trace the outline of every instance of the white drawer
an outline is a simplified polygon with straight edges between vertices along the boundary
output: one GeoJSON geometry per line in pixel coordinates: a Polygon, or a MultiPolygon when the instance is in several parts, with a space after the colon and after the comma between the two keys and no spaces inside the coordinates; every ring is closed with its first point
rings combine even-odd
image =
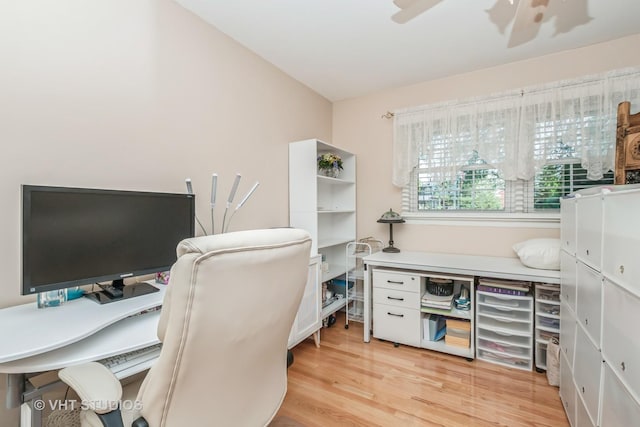
{"type": "Polygon", "coordinates": [[[531,356],[531,345],[524,346],[516,345],[503,341],[499,342],[485,339],[478,337],[478,349],[497,352],[511,356],[516,356],[530,358],[531,356]]]}
{"type": "Polygon", "coordinates": [[[526,370],[532,370],[532,359],[531,355],[525,356],[516,356],[495,350],[489,350],[478,348],[477,351],[477,355],[478,359],[497,364],[509,367],[526,370]]]}
{"type": "Polygon", "coordinates": [[[392,271],[375,269],[373,272],[373,288],[383,288],[400,290],[419,293],[420,289],[421,277],[415,274],[392,271]]]}
{"type": "Polygon", "coordinates": [[[598,416],[600,381],[602,365],[602,360],[600,352],[589,339],[584,331],[581,327],[577,327],[576,336],[576,357],[574,363],[574,378],[578,395],[583,399],[585,408],[592,420],[598,420],[598,416]]]}
{"type": "Polygon", "coordinates": [[[560,385],[559,394],[564,408],[571,426],[576,427],[576,390],[571,369],[569,369],[567,360],[561,353],[560,360],[560,385]]]}
{"type": "Polygon", "coordinates": [[[558,316],[560,311],[560,303],[556,302],[552,303],[553,302],[536,301],[536,314],[553,317],[554,316],[558,316]]]}
{"type": "Polygon", "coordinates": [[[531,310],[532,306],[532,298],[529,296],[515,296],[481,291],[477,291],[477,298],[478,304],[481,304],[498,308],[503,308],[519,310],[531,310]]]}
{"type": "Polygon", "coordinates": [[[530,310],[526,311],[513,309],[504,307],[487,305],[478,303],[476,308],[479,314],[484,314],[496,318],[504,319],[512,321],[528,322],[532,322],[532,311],[530,310]]]}
{"type": "Polygon", "coordinates": [[[616,376],[609,366],[605,363],[603,369],[604,373],[603,378],[602,410],[600,427],[610,427],[629,426],[638,425],[640,418],[640,405],[630,394],[616,376]]]}
{"type": "Polygon", "coordinates": [[[421,299],[419,293],[403,291],[394,289],[380,288],[373,288],[373,304],[381,304],[400,307],[404,307],[412,309],[420,309],[421,299]]]}
{"type": "Polygon", "coordinates": [[[560,335],[560,341],[561,353],[567,358],[568,366],[571,372],[573,372],[575,347],[576,326],[576,321],[571,310],[562,302],[561,308],[560,335]]]}
{"type": "Polygon", "coordinates": [[[497,317],[480,313],[480,312],[477,313],[477,327],[480,327],[502,333],[506,333],[514,335],[520,335],[533,336],[533,326],[532,322],[521,322],[508,319],[501,317],[497,317]]]}
{"type": "Polygon", "coordinates": [[[594,270],[581,262],[578,262],[577,271],[577,301],[576,316],[577,320],[596,344],[597,348],[600,348],[601,313],[602,291],[602,281],[600,273],[594,270]]]}
{"type": "Polygon", "coordinates": [[[420,347],[421,339],[420,333],[421,327],[420,311],[416,309],[410,309],[402,307],[395,307],[382,304],[373,304],[373,337],[417,347],[420,347]]]}
{"type": "Polygon", "coordinates": [[[498,343],[504,343],[508,345],[515,345],[530,348],[532,344],[532,340],[531,336],[521,335],[515,335],[508,332],[501,332],[493,330],[486,329],[479,325],[477,329],[477,335],[478,339],[482,339],[492,341],[498,343]]]}
{"type": "Polygon", "coordinates": [[[640,299],[624,289],[605,280],[603,290],[604,296],[602,353],[605,359],[610,364],[610,368],[624,381],[636,396],[640,396],[640,342],[637,331],[640,324],[640,299]]]}
{"type": "Polygon", "coordinates": [[[542,313],[540,314],[536,314],[536,327],[540,328],[544,328],[549,331],[559,331],[560,325],[560,316],[556,315],[549,315],[542,313]]]}

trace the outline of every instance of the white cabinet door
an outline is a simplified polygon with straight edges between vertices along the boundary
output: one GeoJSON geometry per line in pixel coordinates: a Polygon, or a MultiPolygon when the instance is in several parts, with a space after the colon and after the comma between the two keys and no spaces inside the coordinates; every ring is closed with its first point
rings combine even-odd
{"type": "Polygon", "coordinates": [[[638,249],[640,245],[640,229],[637,225],[640,208],[640,191],[609,193],[604,199],[604,207],[605,223],[603,239],[603,272],[605,276],[640,296],[640,262],[638,262],[638,249]]]}
{"type": "Polygon", "coordinates": [[[574,313],[576,310],[576,289],[577,263],[575,257],[564,251],[560,251],[561,269],[561,301],[564,302],[574,313]]]}
{"type": "Polygon", "coordinates": [[[288,348],[293,347],[317,331],[322,327],[320,285],[319,281],[320,269],[320,256],[313,256],[310,261],[307,282],[303,296],[289,337],[288,348]]]}
{"type": "Polygon", "coordinates": [[[575,256],[576,250],[576,198],[570,199],[561,199],[561,248],[570,254],[575,256]]]}
{"type": "Polygon", "coordinates": [[[571,426],[576,427],[576,390],[573,378],[573,374],[571,369],[569,369],[567,358],[561,353],[560,360],[560,386],[559,393],[563,405],[571,426]]]}
{"type": "Polygon", "coordinates": [[[585,196],[577,200],[576,220],[577,226],[577,242],[576,255],[578,259],[600,272],[601,267],[602,241],[602,195],[585,196]]]}
{"type": "Polygon", "coordinates": [[[560,341],[561,353],[567,358],[568,366],[570,370],[570,375],[573,371],[575,347],[576,323],[573,312],[568,309],[566,305],[562,302],[560,313],[561,318],[560,323],[560,341]]]}
{"type": "Polygon", "coordinates": [[[602,407],[600,427],[609,427],[634,426],[640,424],[640,404],[632,397],[607,364],[604,364],[602,407]]]}
{"type": "Polygon", "coordinates": [[[598,418],[599,399],[600,391],[600,382],[602,363],[601,353],[589,339],[582,328],[578,325],[576,333],[576,348],[574,366],[574,377],[578,396],[582,398],[585,407],[590,417],[593,421],[597,422],[598,418]]]}
{"type": "Polygon", "coordinates": [[[581,324],[596,345],[599,350],[600,342],[602,299],[602,279],[599,273],[581,262],[577,263],[577,292],[576,317],[579,324],[581,324]]]}
{"type": "Polygon", "coordinates": [[[640,325],[640,299],[620,287],[605,279],[604,289],[603,330],[602,353],[605,359],[610,364],[610,368],[621,378],[636,396],[640,396],[640,342],[638,329],[640,325]]]}
{"type": "Polygon", "coordinates": [[[595,423],[590,417],[582,400],[578,398],[576,401],[576,427],[596,427],[595,423]]]}

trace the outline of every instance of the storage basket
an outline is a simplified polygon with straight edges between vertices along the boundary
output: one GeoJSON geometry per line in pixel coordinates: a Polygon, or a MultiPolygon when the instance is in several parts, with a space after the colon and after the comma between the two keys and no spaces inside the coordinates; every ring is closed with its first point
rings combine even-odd
{"type": "Polygon", "coordinates": [[[429,278],[426,285],[426,289],[431,295],[440,296],[449,296],[453,295],[454,289],[454,285],[452,280],[448,279],[433,278],[429,278]]]}
{"type": "Polygon", "coordinates": [[[76,408],[70,409],[59,409],[53,410],[49,416],[46,419],[45,427],[81,427],[80,416],[80,412],[81,408],[79,404],[76,408]]]}

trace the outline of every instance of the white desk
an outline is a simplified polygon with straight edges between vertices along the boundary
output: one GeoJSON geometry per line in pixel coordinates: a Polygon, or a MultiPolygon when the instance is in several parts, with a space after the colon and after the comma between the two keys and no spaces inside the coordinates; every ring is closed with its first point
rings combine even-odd
{"type": "MultiPolygon", "coordinates": [[[[166,286],[152,284],[161,291],[137,297],[102,305],[85,298],[69,301],[59,307],[38,309],[35,302],[0,310],[0,341],[3,345],[0,349],[0,373],[9,374],[9,386],[7,392],[7,407],[15,407],[17,403],[25,402],[25,374],[54,370],[131,351],[158,343],[157,328],[160,312],[156,311],[134,316],[139,313],[161,305],[164,297],[166,286]]],[[[128,372],[132,375],[145,368],[140,368],[135,372],[128,372]]]]}
{"type": "Polygon", "coordinates": [[[371,293],[372,273],[373,269],[381,267],[437,273],[444,273],[505,279],[552,283],[560,283],[560,271],[534,269],[526,267],[516,258],[478,256],[420,252],[408,252],[392,253],[378,252],[364,258],[365,267],[364,292],[364,342],[370,342],[372,309],[371,302],[371,293]]]}

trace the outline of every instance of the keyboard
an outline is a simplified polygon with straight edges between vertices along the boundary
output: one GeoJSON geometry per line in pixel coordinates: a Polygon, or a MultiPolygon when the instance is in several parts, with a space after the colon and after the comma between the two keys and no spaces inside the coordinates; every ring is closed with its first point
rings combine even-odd
{"type": "Polygon", "coordinates": [[[139,372],[141,372],[151,367],[159,355],[163,344],[159,343],[154,345],[129,352],[112,356],[98,361],[112,371],[118,379],[125,378],[139,372]]]}

